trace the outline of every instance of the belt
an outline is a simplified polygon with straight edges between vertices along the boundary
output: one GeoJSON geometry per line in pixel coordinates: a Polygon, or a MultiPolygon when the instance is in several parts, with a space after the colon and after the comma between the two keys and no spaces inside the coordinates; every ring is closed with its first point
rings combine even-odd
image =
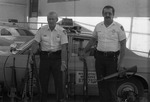
{"type": "Polygon", "coordinates": [[[97,53],[104,56],[113,57],[118,57],[119,53],[121,52],[119,51],[114,52],[112,51],[98,51],[97,49],[97,53]]]}
{"type": "Polygon", "coordinates": [[[44,55],[49,55],[47,56],[52,55],[54,55],[52,54],[57,55],[61,54],[61,50],[56,51],[55,52],[53,51],[41,51],[41,54],[44,55]]]}

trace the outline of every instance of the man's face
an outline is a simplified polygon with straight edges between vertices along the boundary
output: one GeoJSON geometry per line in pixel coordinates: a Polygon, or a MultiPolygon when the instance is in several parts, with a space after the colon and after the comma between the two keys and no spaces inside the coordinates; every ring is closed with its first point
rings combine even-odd
{"type": "Polygon", "coordinates": [[[114,14],[113,15],[113,10],[110,8],[105,8],[103,14],[103,18],[104,16],[105,20],[113,20],[114,14]]]}
{"type": "Polygon", "coordinates": [[[47,18],[48,24],[51,26],[55,26],[57,21],[57,16],[55,15],[49,15],[47,18]]]}

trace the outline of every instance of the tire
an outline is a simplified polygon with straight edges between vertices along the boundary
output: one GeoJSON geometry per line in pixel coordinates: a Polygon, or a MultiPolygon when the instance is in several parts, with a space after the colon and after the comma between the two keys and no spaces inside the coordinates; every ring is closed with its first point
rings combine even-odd
{"type": "Polygon", "coordinates": [[[143,97],[144,93],[144,88],[141,82],[135,78],[131,77],[132,78],[121,79],[123,80],[118,81],[117,86],[117,92],[118,102],[134,102],[140,98],[141,97],[143,97]],[[129,100],[131,101],[126,101],[129,100]]]}

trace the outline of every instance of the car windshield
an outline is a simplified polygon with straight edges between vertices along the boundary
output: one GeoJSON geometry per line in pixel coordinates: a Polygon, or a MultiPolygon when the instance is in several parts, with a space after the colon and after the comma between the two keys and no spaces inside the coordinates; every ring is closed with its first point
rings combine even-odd
{"type": "Polygon", "coordinates": [[[34,36],[34,34],[27,30],[23,29],[16,29],[19,33],[21,36],[34,36]]]}

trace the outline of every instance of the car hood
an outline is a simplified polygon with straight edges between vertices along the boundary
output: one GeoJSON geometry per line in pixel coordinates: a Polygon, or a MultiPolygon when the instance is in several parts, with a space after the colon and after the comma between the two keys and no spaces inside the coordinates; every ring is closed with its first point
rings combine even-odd
{"type": "Polygon", "coordinates": [[[35,37],[33,36],[0,36],[0,55],[10,55],[11,54],[10,50],[10,46],[13,44],[16,44],[18,49],[20,48],[30,41],[35,37]]]}

